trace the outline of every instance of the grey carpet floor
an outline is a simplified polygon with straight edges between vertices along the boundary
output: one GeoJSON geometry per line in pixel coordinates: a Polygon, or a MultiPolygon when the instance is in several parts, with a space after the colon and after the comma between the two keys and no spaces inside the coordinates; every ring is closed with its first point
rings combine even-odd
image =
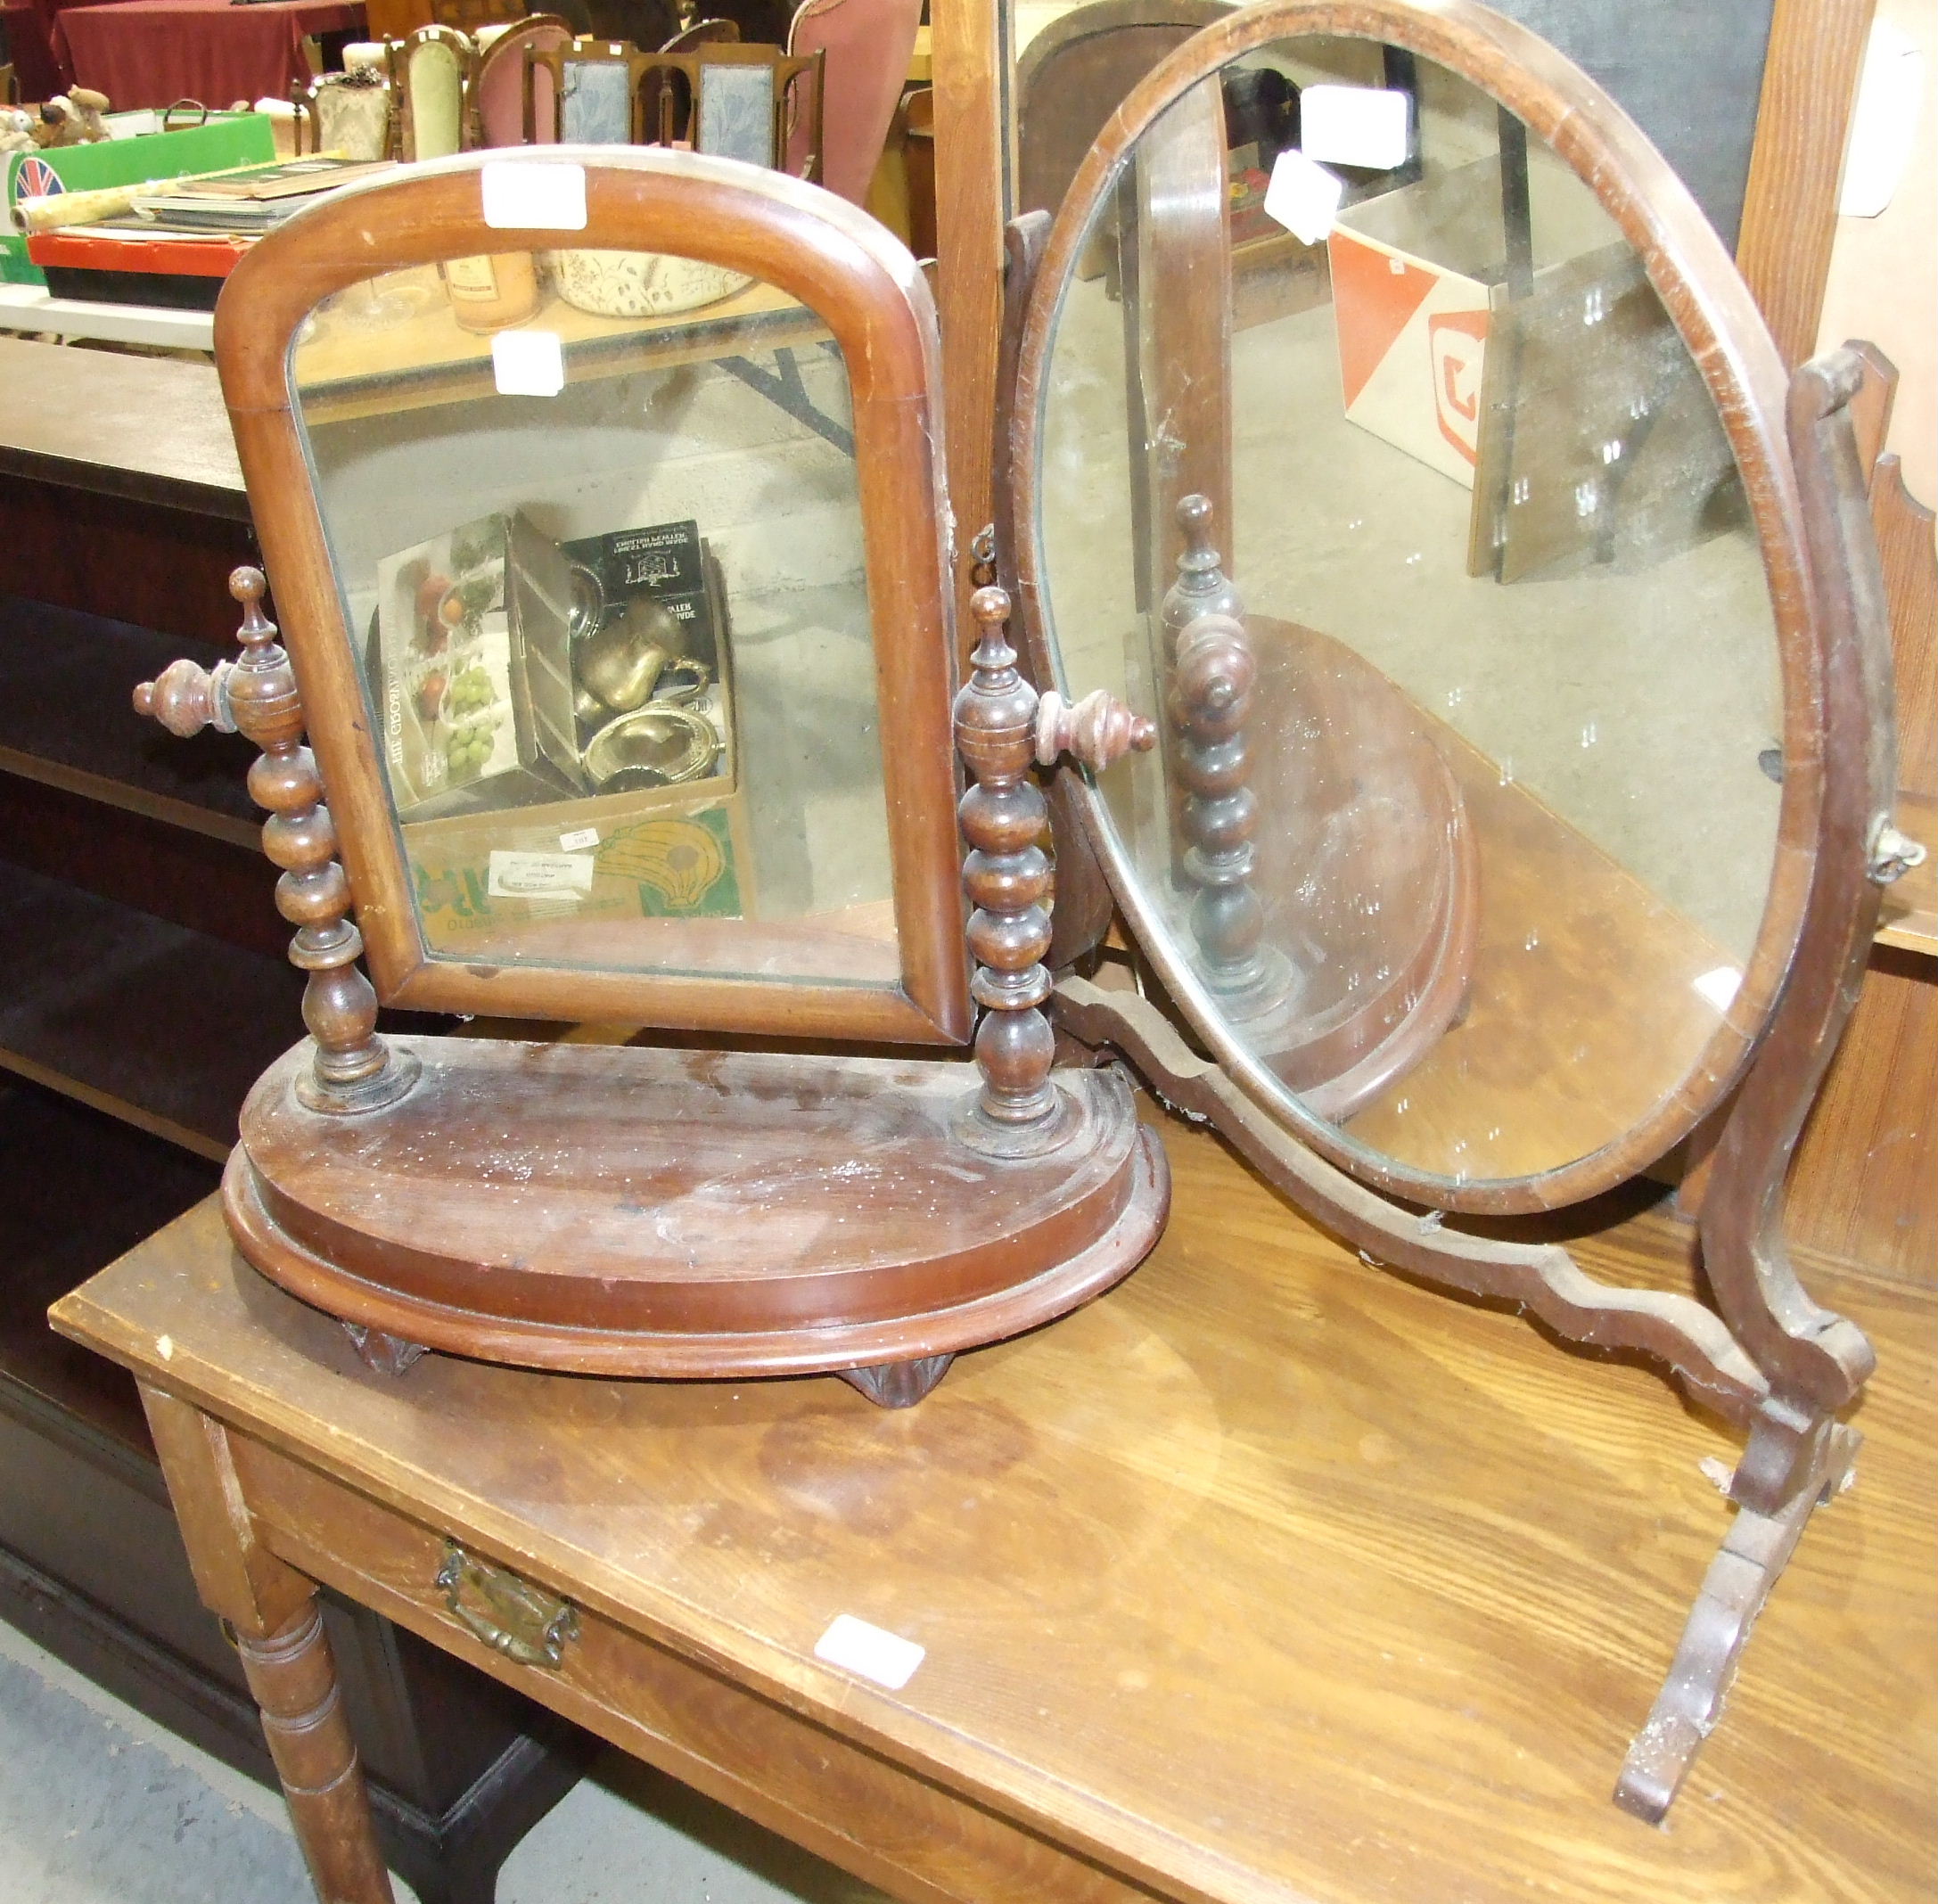
{"type": "MultiPolygon", "coordinates": [[[[313,1896],[278,1799],[99,1690],[7,1626],[0,1623],[0,1904],[312,1904],[313,1896]]],[[[500,1879],[497,1904],[875,1904],[881,1894],[673,1782],[613,1753],[515,1849],[500,1879]]],[[[398,1884],[399,1904],[412,1904],[407,1888],[398,1884]]]]}

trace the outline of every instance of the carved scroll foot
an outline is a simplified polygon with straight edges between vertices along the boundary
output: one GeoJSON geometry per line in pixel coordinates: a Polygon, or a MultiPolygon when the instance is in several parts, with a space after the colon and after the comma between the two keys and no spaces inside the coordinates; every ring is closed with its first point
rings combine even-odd
{"type": "Polygon", "coordinates": [[[905,1408],[919,1403],[939,1383],[955,1358],[951,1352],[902,1362],[838,1371],[842,1377],[870,1400],[885,1408],[905,1408]]]}
{"type": "Polygon", "coordinates": [[[374,1372],[389,1376],[401,1376],[429,1351],[426,1347],[364,1325],[345,1321],[342,1325],[360,1358],[374,1372]]]}
{"type": "Polygon", "coordinates": [[[1803,1487],[1775,1514],[1743,1506],[1704,1582],[1663,1687],[1646,1723],[1630,1745],[1614,1795],[1617,1805],[1647,1822],[1659,1823],[1665,1817],[1704,1740],[1719,1720],[1750,1629],[1816,1508],[1848,1485],[1861,1438],[1853,1429],[1835,1424],[1820,1441],[1819,1457],[1803,1487]]]}

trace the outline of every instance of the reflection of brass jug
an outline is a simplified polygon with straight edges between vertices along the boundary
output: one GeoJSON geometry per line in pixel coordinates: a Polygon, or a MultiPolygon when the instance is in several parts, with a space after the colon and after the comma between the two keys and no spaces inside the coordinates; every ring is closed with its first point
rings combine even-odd
{"type": "Polygon", "coordinates": [[[575,647],[575,672],[580,687],[614,712],[632,711],[650,700],[661,675],[680,644],[678,622],[659,603],[640,601],[624,618],[605,616],[575,647]]]}
{"type": "Polygon", "coordinates": [[[575,684],[575,710],[582,722],[603,723],[610,714],[631,712],[650,702],[669,669],[689,677],[664,698],[689,701],[706,690],[710,673],[704,664],[677,653],[683,637],[678,621],[661,605],[650,600],[636,600],[614,614],[604,600],[597,579],[589,569],[575,565],[572,663],[575,684]]]}

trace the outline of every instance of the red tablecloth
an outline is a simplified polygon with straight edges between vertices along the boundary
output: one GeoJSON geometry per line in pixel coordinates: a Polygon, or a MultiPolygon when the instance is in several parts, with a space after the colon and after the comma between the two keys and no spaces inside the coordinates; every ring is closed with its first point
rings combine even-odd
{"type": "Polygon", "coordinates": [[[365,19],[363,0],[261,0],[261,4],[231,5],[227,0],[116,0],[116,4],[70,8],[60,15],[55,33],[64,39],[77,82],[107,94],[114,108],[163,107],[185,97],[216,107],[265,96],[286,97],[292,81],[308,74],[300,46],[306,35],[362,31],[365,19]]]}
{"type": "Polygon", "coordinates": [[[74,84],[73,73],[66,65],[67,54],[64,40],[57,40],[55,30],[58,13],[70,6],[103,4],[103,0],[5,0],[4,15],[8,53],[14,64],[19,97],[23,102],[42,102],[74,84]]]}

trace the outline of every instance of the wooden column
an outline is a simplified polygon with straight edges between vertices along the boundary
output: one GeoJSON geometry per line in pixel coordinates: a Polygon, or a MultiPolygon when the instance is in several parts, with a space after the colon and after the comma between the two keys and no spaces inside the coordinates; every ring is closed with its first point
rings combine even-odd
{"type": "Polygon", "coordinates": [[[1776,0],[1737,253],[1737,264],[1769,324],[1786,367],[1794,368],[1811,355],[1815,346],[1835,226],[1836,200],[1856,89],[1876,0],[1776,0]]]}
{"type": "MultiPolygon", "coordinates": [[[[991,464],[996,409],[996,374],[1004,305],[1004,227],[1008,215],[1010,58],[1003,0],[933,0],[931,7],[939,313],[944,346],[945,419],[948,473],[954,519],[958,525],[985,522],[992,513],[991,464]]],[[[958,598],[958,618],[967,630],[966,599],[958,598]]]]}

